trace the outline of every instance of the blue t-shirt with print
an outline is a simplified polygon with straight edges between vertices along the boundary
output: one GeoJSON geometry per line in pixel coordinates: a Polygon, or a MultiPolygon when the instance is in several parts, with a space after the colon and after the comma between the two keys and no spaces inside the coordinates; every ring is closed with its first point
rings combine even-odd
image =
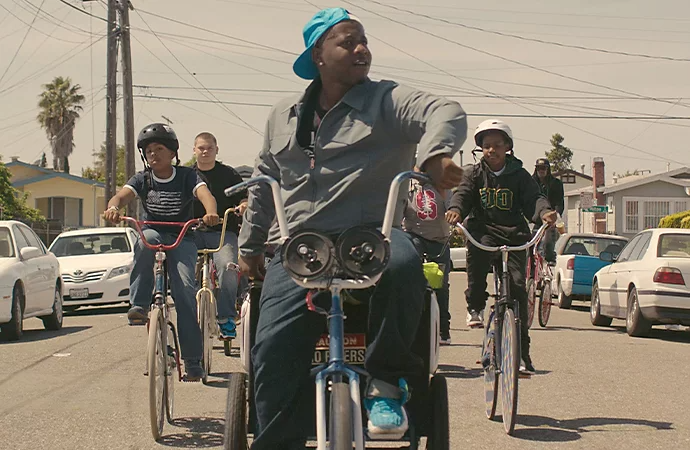
{"type": "MultiPolygon", "coordinates": [[[[170,222],[185,222],[194,218],[193,207],[197,189],[205,184],[194,169],[187,167],[174,166],[172,177],[165,179],[158,178],[151,172],[141,171],[134,175],[124,187],[131,189],[140,199],[144,208],[143,220],[170,222]]],[[[155,226],[147,226],[162,232],[179,233],[180,227],[155,226]]]]}

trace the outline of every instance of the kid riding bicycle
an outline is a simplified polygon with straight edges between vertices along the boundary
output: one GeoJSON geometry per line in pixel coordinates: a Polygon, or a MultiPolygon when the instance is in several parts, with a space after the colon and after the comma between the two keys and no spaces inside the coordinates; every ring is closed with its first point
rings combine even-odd
{"type": "MultiPolygon", "coordinates": [[[[176,134],[169,126],[162,124],[150,124],[139,133],[137,144],[145,169],[132,177],[127,183],[108,203],[108,207],[104,214],[104,219],[115,224],[120,221],[120,208],[128,204],[137,196],[141,199],[145,220],[168,222],[184,222],[193,219],[193,201],[195,197],[201,201],[206,211],[202,221],[210,227],[219,223],[215,199],[194,169],[179,166],[178,148],[179,144],[176,134]]],[[[170,285],[176,309],[180,344],[186,372],[185,381],[200,381],[204,374],[200,363],[202,351],[201,333],[197,320],[194,273],[197,256],[197,248],[191,236],[186,236],[177,249],[167,251],[170,285]]],[[[130,299],[131,307],[127,314],[130,325],[146,325],[148,318],[148,313],[154,288],[153,268],[155,252],[137,241],[134,250],[134,264],[130,278],[130,299]]],[[[143,233],[150,244],[173,244],[180,230],[163,226],[146,226],[143,233]]]]}

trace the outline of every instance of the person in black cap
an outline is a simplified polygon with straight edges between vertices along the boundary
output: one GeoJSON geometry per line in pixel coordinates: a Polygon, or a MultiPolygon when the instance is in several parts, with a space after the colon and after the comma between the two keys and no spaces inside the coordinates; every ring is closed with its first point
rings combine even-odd
{"type": "MultiPolygon", "coordinates": [[[[193,201],[195,197],[200,200],[206,211],[202,221],[210,226],[218,225],[217,203],[206,185],[194,169],[180,166],[178,154],[179,144],[176,134],[168,125],[157,123],[146,126],[139,134],[137,144],[145,169],[135,174],[109,202],[104,219],[115,224],[120,221],[120,208],[128,204],[138,196],[141,200],[145,220],[165,222],[185,222],[193,218],[193,201]]],[[[197,320],[195,268],[197,256],[197,249],[192,236],[185,236],[178,247],[166,252],[171,292],[176,307],[180,346],[185,366],[185,381],[200,381],[203,377],[204,371],[200,363],[202,352],[201,332],[197,320]]],[[[134,262],[130,277],[130,297],[131,307],[127,315],[130,325],[145,325],[148,320],[148,313],[154,289],[153,271],[155,252],[144,246],[139,239],[134,247],[134,262]]],[[[173,244],[180,232],[180,228],[155,225],[145,225],[143,232],[148,243],[173,244]]]]}
{"type": "MultiPolygon", "coordinates": [[[[362,23],[343,8],[328,8],[317,13],[302,30],[306,48],[292,67],[299,77],[313,81],[302,95],[279,102],[269,113],[263,147],[257,159],[254,173],[269,175],[280,182],[290,232],[307,227],[335,237],[353,225],[382,225],[391,180],[414,165],[430,176],[438,189],[449,189],[460,184],[463,170],[451,160],[467,136],[466,115],[458,103],[399,85],[391,81],[373,81],[368,78],[372,57],[362,23]]],[[[275,214],[270,187],[264,184],[249,188],[248,206],[239,235],[240,266],[247,275],[264,279],[255,344],[252,349],[257,430],[252,450],[304,449],[306,434],[303,422],[312,416],[314,405],[305,401],[314,385],[308,377],[315,346],[324,326],[324,316],[308,311],[305,299],[308,290],[297,285],[281,264],[279,253],[263,268],[265,242],[274,243],[279,239],[278,225],[270,226],[275,214]]],[[[406,378],[423,373],[422,359],[411,351],[423,308],[426,283],[421,260],[409,236],[396,227],[391,233],[389,262],[371,298],[368,335],[373,342],[366,350],[365,366],[371,377],[365,389],[369,439],[400,439],[409,427],[404,405],[409,395],[406,378]]],[[[400,227],[402,208],[394,222],[400,227]]]]}
{"type": "MultiPolygon", "coordinates": [[[[564,188],[561,180],[552,176],[551,172],[550,161],[546,158],[540,158],[536,160],[533,177],[539,186],[541,191],[547,198],[551,206],[558,214],[562,215],[564,210],[564,188]]],[[[556,264],[555,244],[558,238],[559,233],[556,228],[549,228],[546,233],[542,241],[541,245],[544,251],[544,256],[547,262],[551,264],[556,264]]]]}

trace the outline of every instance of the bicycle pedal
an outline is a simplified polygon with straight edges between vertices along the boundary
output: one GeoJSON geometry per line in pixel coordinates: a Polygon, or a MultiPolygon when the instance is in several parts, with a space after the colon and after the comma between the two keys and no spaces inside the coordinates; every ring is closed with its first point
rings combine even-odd
{"type": "Polygon", "coordinates": [[[532,374],[519,372],[518,376],[522,379],[530,379],[532,376],[532,374]]]}

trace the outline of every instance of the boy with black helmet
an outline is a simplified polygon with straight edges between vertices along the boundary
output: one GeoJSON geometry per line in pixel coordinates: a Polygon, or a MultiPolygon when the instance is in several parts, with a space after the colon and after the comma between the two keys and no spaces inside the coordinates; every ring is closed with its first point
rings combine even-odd
{"type": "MultiPolygon", "coordinates": [[[[179,166],[179,143],[175,132],[168,125],[156,123],[147,126],[139,133],[137,145],[144,164],[144,170],[134,175],[108,203],[108,207],[104,214],[105,219],[114,223],[120,221],[119,209],[138,196],[141,200],[146,221],[185,222],[193,218],[193,202],[195,197],[201,201],[206,211],[203,221],[208,225],[216,225],[219,221],[215,199],[194,169],[179,166]]],[[[197,320],[194,273],[197,254],[196,246],[191,236],[186,236],[178,247],[167,252],[170,284],[177,313],[179,338],[186,371],[185,380],[198,382],[204,375],[200,362],[202,351],[202,339],[197,320]]],[[[130,301],[132,306],[128,312],[129,325],[146,325],[154,286],[152,274],[155,253],[138,241],[134,249],[134,263],[130,278],[130,301]]],[[[144,227],[143,232],[148,242],[170,244],[174,243],[180,229],[151,225],[144,227]]]]}
{"type": "MultiPolygon", "coordinates": [[[[467,229],[478,241],[488,246],[521,245],[529,240],[530,233],[526,218],[538,224],[542,221],[552,224],[556,222],[556,212],[550,209],[548,202],[531,176],[522,166],[522,162],[513,155],[513,136],[510,127],[502,121],[491,119],[481,123],[474,132],[475,144],[484,153],[478,164],[464,171],[465,178],[450,200],[448,220],[456,223],[467,218],[467,229]]],[[[468,244],[467,263],[468,287],[465,293],[468,305],[468,327],[483,327],[482,316],[487,300],[487,277],[496,256],[479,249],[468,244]]],[[[510,252],[508,266],[510,281],[510,291],[519,303],[521,326],[521,354],[524,366],[521,370],[533,373],[534,369],[529,353],[530,345],[527,323],[527,296],[525,284],[526,268],[526,252],[510,252]]]]}

